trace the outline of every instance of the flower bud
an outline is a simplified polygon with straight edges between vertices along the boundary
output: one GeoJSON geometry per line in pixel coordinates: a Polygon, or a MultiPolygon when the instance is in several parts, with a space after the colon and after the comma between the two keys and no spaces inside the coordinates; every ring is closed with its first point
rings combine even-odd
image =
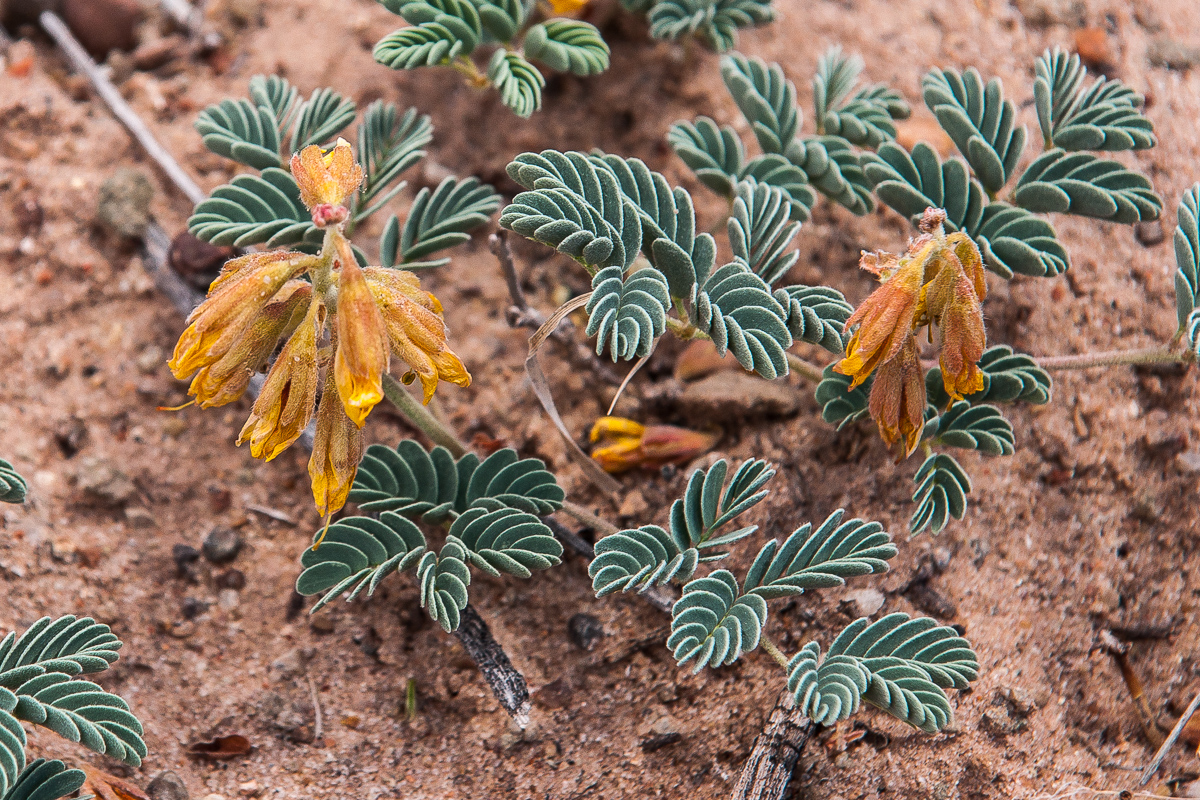
{"type": "Polygon", "coordinates": [[[602,446],[594,449],[591,455],[607,473],[620,473],[638,466],[655,470],[667,464],[687,462],[710,450],[717,443],[717,435],[666,425],[643,425],[627,418],[605,416],[597,420],[590,433],[590,441],[602,441],[602,446]]]}
{"type": "Polygon", "coordinates": [[[382,375],[388,368],[389,355],[387,333],[382,316],[360,267],[352,261],[342,265],[340,272],[336,320],[337,346],[334,363],[336,385],[347,415],[361,428],[371,410],[383,397],[382,375]]]}
{"type": "Polygon", "coordinates": [[[321,211],[321,221],[317,220],[319,206],[342,206],[347,197],[357,190],[363,179],[363,169],[355,162],[350,144],[340,137],[335,146],[327,153],[323,153],[317,145],[310,145],[292,157],[291,164],[292,174],[300,190],[302,200],[307,208],[314,213],[314,223],[324,228],[331,220],[328,210],[321,211]]]}

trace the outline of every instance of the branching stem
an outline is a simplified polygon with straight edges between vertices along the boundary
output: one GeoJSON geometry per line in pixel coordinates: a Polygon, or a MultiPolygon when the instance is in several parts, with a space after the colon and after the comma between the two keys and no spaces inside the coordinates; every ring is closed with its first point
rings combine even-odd
{"type": "Polygon", "coordinates": [[[437,444],[447,448],[456,459],[466,454],[467,448],[450,429],[434,417],[432,413],[415,399],[398,380],[389,374],[384,374],[382,384],[384,393],[387,398],[408,421],[424,433],[437,444]]]}
{"type": "Polygon", "coordinates": [[[1183,363],[1190,360],[1187,353],[1175,352],[1163,347],[1146,348],[1059,356],[1035,357],[1037,364],[1045,370],[1052,371],[1078,370],[1106,366],[1183,363]]]}
{"type": "Polygon", "coordinates": [[[790,369],[811,382],[818,383],[823,379],[823,368],[796,355],[788,351],[786,354],[790,369]]]}

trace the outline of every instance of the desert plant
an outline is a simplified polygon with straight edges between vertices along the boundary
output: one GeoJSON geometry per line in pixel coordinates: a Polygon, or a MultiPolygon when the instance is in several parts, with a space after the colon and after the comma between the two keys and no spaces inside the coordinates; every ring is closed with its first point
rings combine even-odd
{"type": "Polygon", "coordinates": [[[448,344],[441,306],[410,270],[439,266],[449,261],[429,256],[468,239],[468,231],[485,221],[499,203],[490,186],[448,177],[433,191],[421,189],[403,226],[392,213],[380,240],[380,266],[365,266],[366,256],[349,241],[356,224],[384,206],[403,186],[398,175],[418,161],[433,133],[428,119],[379,102],[371,105],[358,132],[360,166],[345,139],[326,151],[321,148],[354,119],[354,104],[323,88],[303,104],[286,80],[258,77],[251,80],[251,100],[228,100],[204,110],[196,126],[211,150],[261,170],[259,175],[242,174],[198,205],[188,224],[195,235],[213,243],[293,248],[246,254],[227,263],[205,301],[192,314],[169,365],[180,379],[194,375],[189,393],[202,408],[220,406],[238,399],[249,388],[252,376],[270,361],[280,341],[287,342],[269,370],[238,443],[249,441],[253,456],[271,460],[302,435],[316,411],[317,425],[310,468],[315,502],[326,515],[343,506],[362,454],[361,427],[370,411],[385,395],[418,427],[441,429],[388,372],[392,354],[408,365],[405,384],[419,378],[427,404],[441,379],[469,386],[470,374],[448,344]],[[286,140],[293,154],[286,159],[279,150],[286,140]],[[328,330],[333,347],[318,347],[328,330]]]}
{"type": "Polygon", "coordinates": [[[99,673],[116,661],[121,643],[107,625],[69,615],[53,619],[44,616],[19,636],[10,632],[0,643],[0,800],[54,800],[74,794],[84,784],[85,772],[67,767],[62,761],[41,759],[26,761],[27,736],[21,722],[42,726],[97,753],[105,754],[137,767],[147,752],[141,725],[124,700],[78,675],[99,673]]]}
{"type": "Polygon", "coordinates": [[[4,459],[0,459],[0,502],[17,504],[24,501],[27,491],[27,485],[23,477],[17,473],[13,465],[4,459]]]}
{"type": "MultiPolygon", "coordinates": [[[[381,4],[410,24],[381,39],[374,47],[375,61],[394,69],[410,69],[429,66],[446,66],[462,73],[469,84],[478,88],[492,87],[499,92],[502,102],[517,115],[527,118],[541,107],[545,77],[533,61],[553,70],[587,77],[603,72],[609,67],[609,48],[594,25],[574,18],[551,17],[535,23],[537,4],[529,0],[380,0],[381,4]],[[492,50],[483,67],[474,57],[477,51],[490,45],[492,50]]],[[[553,11],[568,10],[569,2],[555,2],[553,11]]]]}
{"type": "Polygon", "coordinates": [[[894,612],[874,622],[859,618],[839,633],[822,660],[820,644],[809,642],[788,660],[763,634],[770,600],[795,597],[809,590],[843,586],[848,578],[884,573],[897,550],[880,524],[857,519],[845,520],[840,509],[816,527],[805,523],[782,542],[772,540],[763,545],[741,581],[724,567],[701,574],[701,566],[726,558],[732,545],[756,532],[754,524],[728,530],[737,518],[769,495],[764,488],[776,472],[764,460],[747,460],[729,476],[725,459],[691,473],[684,496],[671,505],[668,528],[646,525],[609,534],[598,541],[589,571],[597,597],[675,583],[682,584],[682,596],[671,608],[671,632],[665,643],[679,664],[690,664],[693,671],[730,664],[763,644],[784,670],[798,709],[815,722],[829,725],[850,717],[864,701],[922,730],[933,733],[947,726],[954,716],[945,689],[963,689],[978,676],[978,661],[968,642],[951,629],[931,620],[894,612]]]}
{"type": "Polygon", "coordinates": [[[738,29],[766,24],[774,20],[775,13],[771,0],[621,0],[623,6],[629,10],[646,14],[650,27],[650,35],[657,39],[677,40],[687,37],[694,37],[717,52],[724,52],[736,46],[738,29]]]}
{"type": "Polygon", "coordinates": [[[459,628],[460,613],[467,604],[472,567],[497,577],[502,573],[522,578],[560,563],[562,547],[541,518],[561,508],[565,493],[540,459],[520,459],[513,449],[500,449],[482,460],[471,452],[457,459],[443,446],[428,451],[409,439],[394,448],[372,444],[364,455],[348,499],[373,516],[344,517],[314,538],[314,546],[300,558],[304,568],[295,588],[303,595],[322,594],[312,613],[343,593],[351,601],[365,591],[368,598],[386,575],[414,569],[421,591],[420,604],[446,632],[459,628]],[[448,525],[444,544],[435,552],[416,523],[448,525]]]}

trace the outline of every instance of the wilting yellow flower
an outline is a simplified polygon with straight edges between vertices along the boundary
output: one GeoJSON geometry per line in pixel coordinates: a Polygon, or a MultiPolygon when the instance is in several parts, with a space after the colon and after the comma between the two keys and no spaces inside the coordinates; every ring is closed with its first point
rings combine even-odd
{"type": "Polygon", "coordinates": [[[280,352],[268,374],[258,397],[236,443],[250,442],[251,455],[270,461],[293,443],[306,428],[312,416],[318,380],[317,343],[326,323],[324,305],[319,300],[309,304],[306,316],[280,352]]]}
{"type": "MultiPolygon", "coordinates": [[[[197,371],[218,363],[236,347],[244,345],[254,349],[253,341],[247,345],[247,331],[258,322],[288,281],[309,269],[318,260],[312,256],[283,250],[245,256],[231,262],[210,291],[206,300],[192,312],[188,319],[190,325],[180,337],[168,366],[177,378],[184,379],[197,371]]],[[[206,405],[223,390],[207,376],[196,389],[204,388],[206,405]]],[[[229,380],[240,379],[235,369],[228,369],[229,380]]],[[[238,361],[251,359],[256,353],[248,353],[238,361]]]]}
{"type": "Polygon", "coordinates": [[[897,356],[884,363],[879,369],[871,388],[868,407],[871,417],[876,421],[883,439],[890,447],[903,438],[904,444],[904,457],[910,455],[919,443],[924,425],[924,414],[926,406],[926,390],[915,337],[910,333],[904,340],[897,356]]]}
{"type": "Polygon", "coordinates": [[[358,464],[362,456],[362,435],[360,429],[345,413],[332,372],[329,372],[325,381],[317,413],[317,423],[312,454],[308,466],[314,499],[319,513],[323,516],[338,510],[344,506],[353,483],[358,464]]]}
{"type": "Polygon", "coordinates": [[[859,266],[878,275],[882,283],[847,320],[845,331],[857,326],[844,357],[833,369],[852,378],[851,390],[879,369],[870,396],[869,411],[889,445],[904,439],[906,456],[917,446],[924,424],[925,390],[915,332],[926,325],[937,331],[943,382],[952,402],[983,388],[983,375],[977,364],[987,343],[980,300],[987,294],[982,258],[972,238],[961,232],[945,235],[942,228],[946,212],[928,208],[920,224],[924,233],[913,240],[903,257],[882,253],[863,253],[859,266]]]}
{"type": "Polygon", "coordinates": [[[334,365],[335,383],[347,414],[360,429],[372,408],[383,398],[382,375],[388,368],[388,339],[382,316],[360,267],[352,261],[343,265],[340,271],[336,327],[337,343],[334,365]]]}
{"type": "Polygon", "coordinates": [[[362,272],[381,313],[393,353],[408,364],[423,385],[423,402],[429,403],[441,378],[466,388],[471,382],[471,377],[460,358],[448,347],[441,305],[433,295],[421,289],[419,280],[412,272],[378,267],[369,267],[362,272]]]}
{"type": "Polygon", "coordinates": [[[266,364],[280,339],[288,337],[304,317],[312,297],[311,285],[306,281],[294,279],[287,282],[263,309],[259,317],[246,328],[243,338],[234,343],[218,361],[202,368],[196,373],[188,392],[202,409],[216,407],[238,400],[244,393],[252,376],[266,364]]]}
{"type": "Polygon", "coordinates": [[[639,466],[652,469],[656,469],[668,464],[688,461],[710,450],[719,438],[715,435],[667,425],[643,425],[627,418],[605,416],[597,420],[590,432],[591,442],[603,441],[603,445],[593,450],[591,455],[607,473],[620,473],[639,466]]]}
{"type": "Polygon", "coordinates": [[[551,8],[555,15],[570,15],[575,14],[584,9],[591,0],[548,0],[551,8]]]}
{"type": "Polygon", "coordinates": [[[350,194],[357,190],[363,179],[363,170],[355,160],[349,143],[339,138],[334,148],[324,154],[317,145],[310,145],[292,157],[291,164],[292,174],[300,190],[302,200],[307,208],[314,212],[321,205],[340,206],[350,194]]]}

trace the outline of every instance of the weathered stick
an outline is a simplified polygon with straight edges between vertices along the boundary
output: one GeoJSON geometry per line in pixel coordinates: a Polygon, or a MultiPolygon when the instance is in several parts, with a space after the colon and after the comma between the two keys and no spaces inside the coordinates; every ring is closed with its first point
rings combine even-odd
{"type": "Polygon", "coordinates": [[[801,716],[796,708],[791,693],[784,691],[776,703],[764,729],[756,738],[751,752],[731,795],[731,800],[778,800],[783,796],[799,758],[815,726],[813,722],[801,716]]]}
{"type": "Polygon", "coordinates": [[[1142,773],[1139,785],[1144,786],[1151,778],[1157,770],[1189,721],[1200,707],[1200,693],[1198,693],[1178,721],[1166,739],[1159,748],[1151,762],[1142,773]]]}
{"type": "Polygon", "coordinates": [[[128,130],[152,159],[193,204],[198,204],[206,198],[206,193],[199,187],[166,149],[159,143],[150,130],[72,34],[65,23],[54,13],[47,11],[40,14],[39,21],[44,30],[51,36],[67,56],[75,70],[87,77],[102,100],[106,103],[113,114],[128,130]]]}
{"type": "Polygon", "coordinates": [[[525,679],[512,665],[507,655],[500,645],[492,636],[487,624],[471,605],[467,604],[460,613],[460,625],[454,634],[474,661],[490,687],[493,694],[520,728],[528,726],[530,709],[529,692],[525,679]]]}

